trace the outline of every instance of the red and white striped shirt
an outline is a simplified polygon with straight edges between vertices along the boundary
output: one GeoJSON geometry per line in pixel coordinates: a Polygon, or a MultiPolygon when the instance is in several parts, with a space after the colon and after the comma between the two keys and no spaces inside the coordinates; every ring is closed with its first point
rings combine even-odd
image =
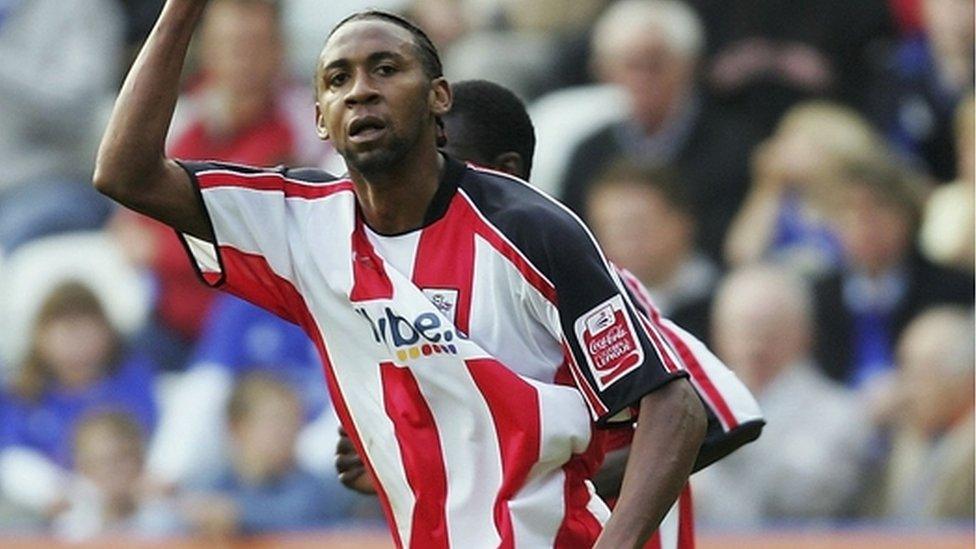
{"type": "MultiPolygon", "coordinates": [[[[762,422],[754,400],[729,371],[698,342],[661,318],[607,262],[586,227],[566,209],[520,180],[450,160],[422,228],[399,235],[380,235],[367,228],[358,210],[352,183],[314,170],[264,170],[213,163],[183,163],[197,185],[216,238],[215,244],[182,235],[204,279],[301,325],[318,346],[337,413],[374,478],[398,547],[590,547],[610,514],[588,481],[602,459],[608,424],[632,422],[639,398],[676,378],[689,377],[718,421],[707,442],[722,454],[758,435],[762,422]]],[[[706,448],[698,462],[712,460],[706,448]]]]}

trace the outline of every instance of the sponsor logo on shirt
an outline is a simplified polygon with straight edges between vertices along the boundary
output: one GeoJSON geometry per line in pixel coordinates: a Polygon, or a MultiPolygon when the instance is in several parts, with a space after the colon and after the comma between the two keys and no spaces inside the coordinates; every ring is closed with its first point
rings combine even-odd
{"type": "Polygon", "coordinates": [[[443,322],[439,316],[432,312],[422,313],[412,320],[399,315],[389,307],[384,307],[382,315],[374,319],[364,307],[355,310],[369,322],[375,341],[392,348],[398,361],[405,362],[433,355],[442,354],[456,355],[458,351],[455,344],[458,340],[467,339],[467,336],[459,331],[451,324],[443,322]]]}
{"type": "Polygon", "coordinates": [[[624,304],[622,296],[616,295],[577,319],[573,326],[587,363],[599,389],[603,391],[630,372],[639,367],[644,358],[642,348],[624,304]]]}

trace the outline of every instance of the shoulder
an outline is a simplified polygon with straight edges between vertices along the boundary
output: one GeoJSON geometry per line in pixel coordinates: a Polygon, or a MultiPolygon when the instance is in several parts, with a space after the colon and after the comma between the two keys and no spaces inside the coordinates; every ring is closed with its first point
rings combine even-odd
{"type": "Polygon", "coordinates": [[[501,232],[516,245],[534,243],[557,244],[562,240],[589,239],[588,230],[579,218],[560,202],[527,182],[504,173],[469,164],[460,183],[459,188],[474,209],[492,226],[501,232]]]}
{"type": "Polygon", "coordinates": [[[290,191],[302,194],[301,189],[332,187],[336,184],[348,181],[318,168],[276,166],[278,167],[261,167],[216,161],[198,161],[176,160],[186,170],[202,189],[214,187],[243,187],[255,190],[290,191]]]}

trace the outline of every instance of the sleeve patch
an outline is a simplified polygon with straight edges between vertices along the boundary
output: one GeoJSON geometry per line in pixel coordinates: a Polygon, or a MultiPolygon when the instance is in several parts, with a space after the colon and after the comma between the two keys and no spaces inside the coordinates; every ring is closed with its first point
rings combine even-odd
{"type": "Polygon", "coordinates": [[[574,324],[575,335],[583,348],[583,354],[599,390],[604,391],[632,371],[640,367],[644,360],[644,353],[622,297],[618,294],[598,305],[577,319],[574,324]]]}

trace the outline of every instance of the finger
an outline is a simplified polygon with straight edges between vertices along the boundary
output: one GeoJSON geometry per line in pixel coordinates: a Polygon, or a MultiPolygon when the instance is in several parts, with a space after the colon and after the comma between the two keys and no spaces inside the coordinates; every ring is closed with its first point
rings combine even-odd
{"type": "Polygon", "coordinates": [[[335,461],[336,470],[341,473],[356,468],[360,468],[364,467],[363,462],[359,459],[358,455],[352,454],[354,455],[337,455],[335,461]]]}

